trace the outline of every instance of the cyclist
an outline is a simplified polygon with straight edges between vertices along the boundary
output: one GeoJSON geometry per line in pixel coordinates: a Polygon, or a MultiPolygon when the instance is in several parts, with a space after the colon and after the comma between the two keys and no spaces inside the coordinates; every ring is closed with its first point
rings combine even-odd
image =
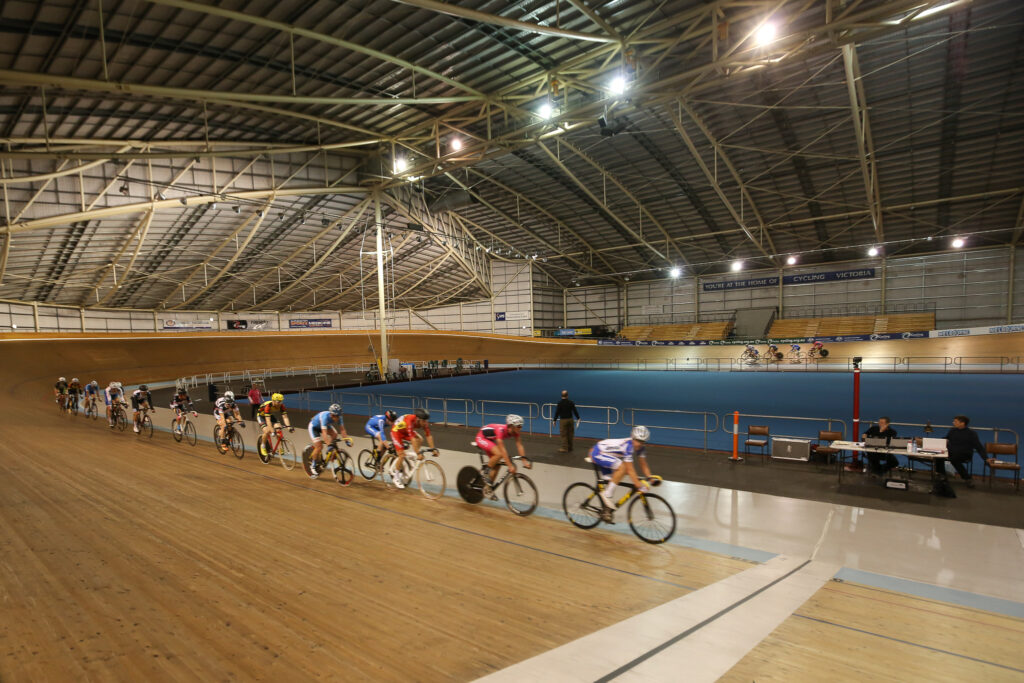
{"type": "Polygon", "coordinates": [[[93,380],[85,386],[84,393],[85,401],[83,407],[87,410],[91,408],[94,412],[96,409],[96,403],[97,397],[100,391],[97,380],[93,380]]]}
{"type": "Polygon", "coordinates": [[[413,452],[417,454],[417,459],[422,460],[422,455],[418,453],[424,439],[416,432],[417,427],[422,427],[428,444],[436,455],[438,452],[429,428],[430,414],[422,408],[416,408],[413,413],[402,416],[392,426],[391,434],[397,456],[389,472],[396,487],[404,489],[405,483],[399,474],[404,464],[406,446],[411,444],[413,452]]]}
{"type": "Polygon", "coordinates": [[[353,441],[348,435],[341,418],[342,410],[340,404],[332,404],[328,410],[317,413],[309,422],[308,430],[312,443],[312,449],[310,457],[310,478],[317,479],[319,474],[316,465],[322,451],[324,443],[331,444],[338,438],[339,433],[348,446],[352,447],[353,441]]]}
{"type": "Polygon", "coordinates": [[[69,410],[78,406],[78,402],[82,394],[83,388],[78,378],[72,378],[72,379],[68,386],[69,410]]]}
{"type": "Polygon", "coordinates": [[[68,384],[65,377],[61,376],[55,384],[54,387],[54,392],[55,400],[63,410],[66,406],[68,389],[68,384]]]}
{"type": "Polygon", "coordinates": [[[523,424],[523,418],[515,414],[509,414],[506,418],[505,424],[487,424],[479,430],[474,441],[475,445],[489,456],[489,460],[482,470],[489,480],[485,483],[484,494],[496,500],[492,487],[499,470],[502,460],[508,468],[510,473],[515,473],[516,469],[508,452],[502,442],[507,439],[514,438],[519,455],[523,460],[524,466],[528,469],[532,468],[532,464],[526,457],[520,435],[523,424]]]}
{"type": "Polygon", "coordinates": [[[141,412],[144,409],[149,409],[155,411],[152,401],[152,397],[147,385],[143,384],[138,387],[133,393],[131,399],[132,400],[133,414],[134,432],[138,434],[140,430],[141,412]]]}
{"type": "Polygon", "coordinates": [[[600,494],[610,510],[615,508],[612,495],[617,485],[626,474],[630,475],[638,490],[647,492],[646,482],[639,477],[633,462],[635,456],[640,458],[645,480],[654,478],[647,463],[645,449],[650,433],[648,428],[639,424],[631,431],[631,438],[623,439],[606,439],[595,444],[588,457],[589,461],[599,466],[606,480],[610,480],[600,494]]]}
{"type": "Polygon", "coordinates": [[[384,453],[390,445],[389,438],[393,424],[397,421],[398,417],[396,413],[389,409],[385,413],[371,417],[367,422],[363,430],[374,439],[380,441],[379,453],[384,453]]]}
{"type": "Polygon", "coordinates": [[[799,344],[792,344],[788,355],[792,363],[798,363],[802,360],[802,356],[801,347],[799,344]]]}
{"type": "Polygon", "coordinates": [[[814,341],[808,353],[808,360],[814,360],[822,357],[823,343],[820,341],[814,341]]]}
{"type": "Polygon", "coordinates": [[[755,346],[749,343],[739,359],[744,360],[751,364],[756,363],[759,359],[759,352],[755,346]]]}
{"type": "Polygon", "coordinates": [[[274,425],[279,425],[283,422],[284,426],[287,426],[290,432],[294,432],[284,404],[284,396],[280,393],[273,393],[270,400],[262,403],[258,406],[256,421],[262,428],[262,436],[260,440],[260,451],[262,455],[267,456],[267,444],[270,438],[274,425]]]}
{"type": "Polygon", "coordinates": [[[120,382],[111,381],[105,389],[104,393],[106,408],[106,413],[110,428],[114,428],[115,424],[113,416],[113,407],[121,401],[123,396],[122,386],[120,382]]]}
{"type": "Polygon", "coordinates": [[[175,417],[173,424],[174,433],[180,433],[182,428],[182,422],[184,421],[185,411],[190,410],[194,411],[192,400],[184,387],[179,387],[172,396],[169,407],[174,411],[175,417]]]}
{"type": "Polygon", "coordinates": [[[772,344],[768,346],[768,351],[767,355],[769,361],[773,362],[778,359],[779,350],[777,345],[772,344]]]}
{"type": "Polygon", "coordinates": [[[222,432],[221,445],[226,446],[230,445],[230,439],[225,436],[227,423],[228,418],[239,423],[240,428],[245,426],[236,403],[233,392],[229,390],[224,392],[223,396],[215,401],[213,413],[222,432]]]}

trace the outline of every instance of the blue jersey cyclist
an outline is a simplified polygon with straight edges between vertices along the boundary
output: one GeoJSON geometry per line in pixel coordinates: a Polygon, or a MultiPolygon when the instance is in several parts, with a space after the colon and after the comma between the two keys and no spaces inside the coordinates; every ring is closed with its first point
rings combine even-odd
{"type": "MultiPolygon", "coordinates": [[[[325,441],[328,445],[333,442],[340,436],[348,446],[352,446],[353,440],[349,437],[341,419],[342,411],[340,404],[332,404],[328,410],[317,413],[309,422],[308,430],[312,443],[312,450],[310,456],[310,463],[318,463],[325,441]]],[[[319,478],[315,465],[309,475],[313,479],[319,478]]]]}
{"type": "Polygon", "coordinates": [[[608,484],[600,493],[607,506],[614,509],[615,505],[612,501],[612,495],[617,485],[623,478],[628,473],[639,490],[646,492],[648,488],[638,475],[634,463],[634,458],[638,458],[646,480],[654,477],[651,472],[646,459],[645,448],[651,434],[647,427],[640,425],[633,427],[631,438],[601,440],[593,447],[588,458],[591,462],[599,466],[606,478],[611,478],[608,484]]]}
{"type": "Polygon", "coordinates": [[[364,430],[371,438],[379,441],[381,451],[385,451],[390,445],[389,437],[393,425],[398,418],[398,414],[391,410],[387,410],[382,414],[376,415],[370,418],[365,425],[364,430]]]}

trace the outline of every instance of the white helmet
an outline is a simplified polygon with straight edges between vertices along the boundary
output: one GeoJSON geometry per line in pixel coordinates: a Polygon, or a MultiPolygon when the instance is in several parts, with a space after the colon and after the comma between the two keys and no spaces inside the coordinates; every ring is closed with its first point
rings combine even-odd
{"type": "Polygon", "coordinates": [[[92,386],[97,387],[98,387],[98,381],[96,380],[92,380],[91,383],[92,386]]]}
{"type": "Polygon", "coordinates": [[[66,378],[62,376],[60,376],[58,381],[63,382],[67,381],[66,380],[66,378]]]}
{"type": "Polygon", "coordinates": [[[516,414],[509,414],[506,419],[506,425],[516,427],[523,427],[524,421],[522,417],[516,414]]]}
{"type": "Polygon", "coordinates": [[[114,382],[113,381],[112,386],[117,389],[121,389],[122,387],[122,383],[118,382],[114,382]]]}
{"type": "Polygon", "coordinates": [[[632,439],[643,442],[647,442],[650,437],[650,430],[646,426],[638,425],[632,429],[631,436],[632,439]]]}
{"type": "Polygon", "coordinates": [[[223,397],[228,400],[234,400],[235,397],[233,392],[229,390],[224,392],[223,397]]]}
{"type": "Polygon", "coordinates": [[[79,381],[79,379],[77,378],[72,378],[71,382],[74,383],[78,383],[79,381]]]}

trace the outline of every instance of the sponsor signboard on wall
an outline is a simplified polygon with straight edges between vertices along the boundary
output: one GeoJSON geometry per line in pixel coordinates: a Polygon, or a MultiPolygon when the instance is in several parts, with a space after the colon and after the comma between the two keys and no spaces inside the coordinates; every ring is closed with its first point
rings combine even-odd
{"type": "Polygon", "coordinates": [[[969,336],[1024,332],[1024,324],[1009,324],[1007,325],[1002,325],[979,327],[936,330],[929,332],[929,336],[935,338],[950,337],[969,336]]]}
{"type": "Polygon", "coordinates": [[[333,321],[330,319],[304,319],[289,319],[289,328],[300,328],[329,328],[333,326],[333,321]]]}
{"type": "Polygon", "coordinates": [[[269,321],[265,320],[251,320],[238,319],[234,320],[226,320],[227,329],[232,330],[258,330],[267,329],[269,321]]]}
{"type": "Polygon", "coordinates": [[[165,319],[163,322],[163,329],[197,330],[196,329],[208,330],[212,329],[213,325],[211,321],[207,320],[199,321],[184,321],[173,319],[165,319]]]}
{"type": "Polygon", "coordinates": [[[524,321],[529,319],[529,311],[509,311],[507,312],[503,311],[501,312],[495,312],[495,322],[508,321],[524,321]]]}
{"type": "MultiPolygon", "coordinates": [[[[785,275],[782,280],[783,285],[821,283],[865,279],[875,278],[875,268],[863,268],[839,271],[830,271],[785,275]]],[[[779,276],[766,276],[764,277],[719,281],[703,282],[703,291],[715,291],[752,288],[778,286],[779,276]]]]}
{"type": "Polygon", "coordinates": [[[801,338],[743,340],[685,340],[655,341],[599,340],[598,345],[653,346],[694,346],[717,345],[741,345],[752,344],[756,345],[804,343],[819,341],[826,343],[880,341],[925,338],[935,334],[924,331],[909,332],[831,336],[825,336],[801,338]]]}

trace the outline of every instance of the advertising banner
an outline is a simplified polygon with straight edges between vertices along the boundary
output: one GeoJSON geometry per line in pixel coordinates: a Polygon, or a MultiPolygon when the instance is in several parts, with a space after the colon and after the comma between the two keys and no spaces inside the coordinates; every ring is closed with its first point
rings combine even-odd
{"type": "Polygon", "coordinates": [[[333,321],[330,319],[289,319],[289,328],[295,329],[298,328],[329,328],[333,326],[333,321]]]}
{"type": "Polygon", "coordinates": [[[495,312],[495,321],[497,322],[501,322],[506,320],[506,312],[495,312]]]}
{"type": "Polygon", "coordinates": [[[233,320],[225,320],[227,329],[232,330],[262,330],[267,329],[269,325],[269,321],[265,320],[252,320],[237,319],[233,320]]]}
{"type": "Polygon", "coordinates": [[[592,328],[587,328],[575,328],[575,335],[592,335],[592,328]]]}
{"type": "Polygon", "coordinates": [[[572,337],[576,333],[574,328],[561,328],[555,331],[556,336],[572,337]]]}
{"type": "Polygon", "coordinates": [[[935,338],[969,336],[983,335],[1024,332],[1024,324],[1010,324],[1008,325],[1002,325],[979,327],[936,330],[929,332],[928,336],[935,338]]]}
{"type": "MultiPolygon", "coordinates": [[[[844,281],[875,278],[875,268],[862,268],[850,270],[795,274],[783,276],[783,285],[844,281]]],[[[702,287],[704,291],[715,291],[752,288],[778,286],[779,282],[779,276],[767,276],[763,277],[724,281],[704,282],[702,287]]]]}
{"type": "Polygon", "coordinates": [[[191,330],[212,330],[213,324],[210,320],[194,321],[184,321],[172,319],[165,319],[163,322],[163,329],[191,330]]]}
{"type": "MultiPolygon", "coordinates": [[[[603,339],[598,341],[598,345],[641,346],[708,346],[741,345],[752,344],[757,345],[780,344],[800,344],[818,341],[825,343],[883,341],[892,340],[926,338],[935,334],[924,331],[834,336],[822,336],[802,338],[790,338],[747,340],[684,340],[652,341],[610,340],[603,339]]],[[[1004,326],[1008,327],[1024,327],[1024,326],[1004,326]]]]}

